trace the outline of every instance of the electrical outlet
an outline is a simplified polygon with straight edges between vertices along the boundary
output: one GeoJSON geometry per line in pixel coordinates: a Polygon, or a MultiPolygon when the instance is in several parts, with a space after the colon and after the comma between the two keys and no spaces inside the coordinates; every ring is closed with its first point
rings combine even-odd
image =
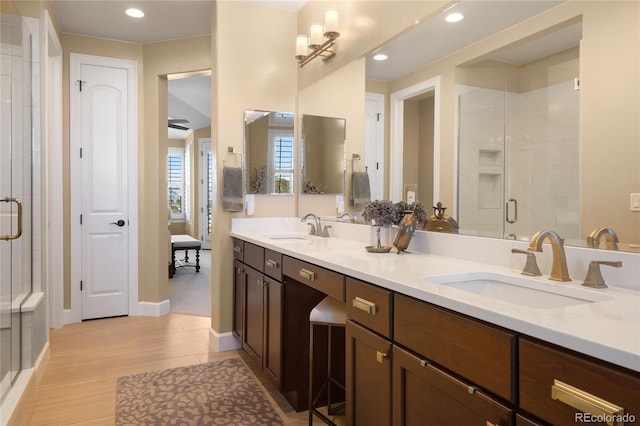
{"type": "Polygon", "coordinates": [[[630,196],[630,211],[635,212],[640,212],[640,193],[631,193],[630,196]]]}

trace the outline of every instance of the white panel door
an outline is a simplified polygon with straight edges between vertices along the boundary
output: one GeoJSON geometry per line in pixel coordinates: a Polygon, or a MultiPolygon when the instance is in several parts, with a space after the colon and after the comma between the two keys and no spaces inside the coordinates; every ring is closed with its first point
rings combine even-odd
{"type": "Polygon", "coordinates": [[[384,95],[372,93],[366,93],[365,126],[365,137],[364,158],[370,180],[371,200],[380,200],[384,198],[384,141],[383,137],[384,131],[384,95]]]}
{"type": "Polygon", "coordinates": [[[80,76],[81,146],[81,290],[81,319],[88,319],[124,315],[128,314],[128,267],[127,144],[128,113],[127,108],[127,69],[85,64],[80,66],[80,76]]]}

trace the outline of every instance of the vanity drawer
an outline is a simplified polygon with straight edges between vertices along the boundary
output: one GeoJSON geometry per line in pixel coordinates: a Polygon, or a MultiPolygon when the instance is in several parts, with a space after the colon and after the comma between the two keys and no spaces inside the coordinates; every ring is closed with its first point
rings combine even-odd
{"type": "Polygon", "coordinates": [[[233,238],[232,241],[233,249],[233,253],[234,259],[236,259],[240,261],[243,261],[244,253],[244,241],[240,240],[236,238],[233,238]]]}
{"type": "Polygon", "coordinates": [[[304,284],[339,300],[345,301],[345,280],[343,275],[315,265],[286,256],[283,256],[283,274],[292,278],[299,282],[304,284]]]}
{"type": "Polygon", "coordinates": [[[263,272],[264,268],[265,249],[264,248],[248,242],[244,242],[244,263],[250,266],[259,271],[263,272]]]}
{"type": "Polygon", "coordinates": [[[346,308],[347,316],[364,326],[386,337],[390,337],[391,333],[391,313],[393,296],[393,292],[379,287],[350,278],[346,278],[346,308]]]}
{"type": "Polygon", "coordinates": [[[278,281],[282,281],[282,254],[278,252],[269,249],[265,249],[264,258],[264,273],[269,276],[278,281]]]}
{"type": "Polygon", "coordinates": [[[400,344],[491,392],[509,401],[516,402],[515,368],[517,337],[512,333],[408,297],[396,294],[394,298],[394,340],[400,344]]]}
{"type": "Polygon", "coordinates": [[[593,397],[598,398],[623,409],[627,417],[627,424],[631,424],[630,418],[640,419],[640,373],[612,366],[594,359],[560,348],[537,342],[521,337],[519,347],[519,365],[520,407],[547,422],[557,425],[575,425],[580,418],[586,423],[586,415],[581,413],[591,410],[591,417],[605,414],[592,407],[599,404],[593,397]],[[580,404],[580,409],[572,407],[580,404]],[[585,404],[584,400],[592,400],[585,404]]]}

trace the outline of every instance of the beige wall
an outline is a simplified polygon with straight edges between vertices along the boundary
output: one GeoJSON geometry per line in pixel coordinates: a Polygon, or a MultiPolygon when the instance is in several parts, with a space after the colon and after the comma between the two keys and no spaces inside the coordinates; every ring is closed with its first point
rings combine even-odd
{"type": "MultiPolygon", "coordinates": [[[[365,62],[363,58],[352,62],[298,93],[298,111],[300,115],[306,114],[342,118],[346,120],[345,130],[346,140],[346,186],[348,194],[351,183],[351,159],[353,154],[359,154],[362,159],[364,153],[365,81],[365,62]]],[[[298,194],[298,211],[300,215],[310,212],[321,215],[337,215],[335,194],[331,195],[312,194],[312,195],[298,194]]],[[[348,196],[345,195],[345,210],[352,210],[348,204],[348,196]]]]}
{"type": "MultiPolygon", "coordinates": [[[[309,34],[309,27],[312,22],[324,22],[325,10],[332,9],[338,10],[339,16],[340,36],[337,41],[337,55],[326,63],[315,60],[300,69],[298,79],[300,89],[307,87],[356,60],[360,59],[363,55],[372,51],[391,39],[397,36],[419,22],[438,13],[455,2],[431,0],[427,1],[404,0],[382,1],[309,1],[299,10],[297,18],[298,34],[309,34]]],[[[293,38],[290,43],[295,43],[293,38]]]]}
{"type": "Polygon", "coordinates": [[[455,96],[455,71],[457,66],[489,55],[495,50],[567,22],[575,22],[583,17],[583,39],[580,52],[581,88],[582,155],[583,165],[581,205],[583,235],[600,226],[613,226],[623,241],[640,242],[640,214],[629,212],[629,193],[640,191],[640,142],[640,127],[637,120],[640,115],[640,34],[638,28],[640,17],[640,2],[611,2],[570,1],[547,12],[541,14],[513,28],[508,29],[394,81],[389,84],[392,93],[438,75],[442,76],[441,117],[440,194],[444,205],[453,205],[455,168],[454,162],[456,109],[455,96]]]}
{"type": "MultiPolygon", "coordinates": [[[[212,112],[212,128],[213,150],[218,159],[216,167],[216,181],[220,187],[222,176],[222,160],[227,153],[227,147],[232,146],[236,152],[243,152],[244,109],[254,109],[270,111],[295,111],[297,71],[292,61],[295,54],[296,14],[243,2],[223,1],[215,3],[213,14],[214,66],[212,112]]],[[[212,269],[211,284],[212,328],[218,332],[230,332],[232,325],[232,247],[229,235],[232,217],[244,214],[227,212],[222,209],[221,195],[218,191],[216,198],[212,244],[212,269]]],[[[294,197],[258,196],[256,200],[256,215],[295,215],[294,197]]]]}

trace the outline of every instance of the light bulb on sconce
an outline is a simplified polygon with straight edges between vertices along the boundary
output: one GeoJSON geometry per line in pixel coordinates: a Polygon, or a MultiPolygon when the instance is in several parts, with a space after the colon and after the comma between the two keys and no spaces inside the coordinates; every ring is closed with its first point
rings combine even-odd
{"type": "Polygon", "coordinates": [[[324,26],[319,23],[312,23],[310,27],[310,36],[300,35],[296,36],[296,54],[295,58],[299,61],[299,66],[302,67],[315,58],[320,56],[324,62],[332,57],[336,54],[332,49],[335,44],[335,39],[339,38],[338,25],[338,12],[335,10],[327,10],[325,14],[325,22],[324,26]]]}

